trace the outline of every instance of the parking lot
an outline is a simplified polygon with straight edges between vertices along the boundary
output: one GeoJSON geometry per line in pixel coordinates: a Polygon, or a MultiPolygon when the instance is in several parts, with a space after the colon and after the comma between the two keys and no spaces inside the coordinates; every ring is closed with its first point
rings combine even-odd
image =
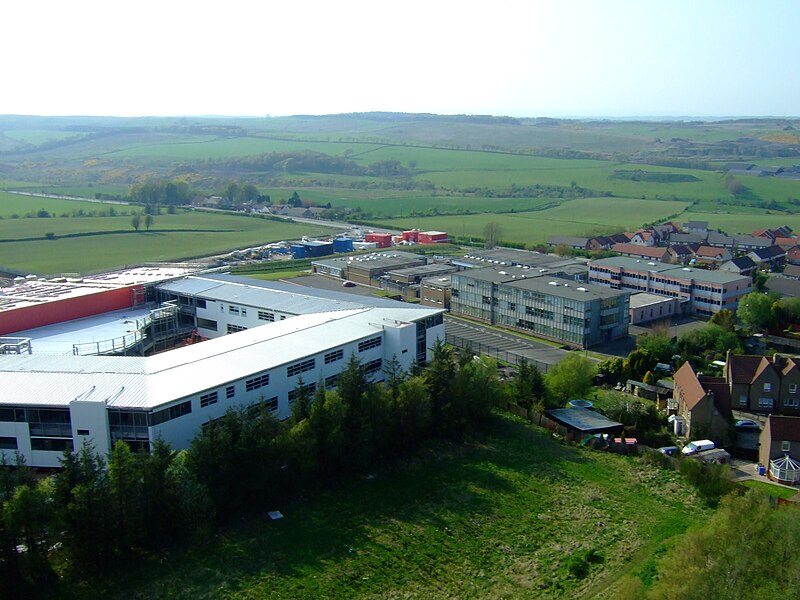
{"type": "Polygon", "coordinates": [[[468,342],[474,351],[489,355],[508,362],[517,363],[520,357],[524,357],[546,372],[548,367],[556,364],[567,355],[569,351],[565,350],[509,333],[496,330],[479,324],[458,319],[450,316],[445,316],[445,331],[448,342],[463,348],[468,342]]]}

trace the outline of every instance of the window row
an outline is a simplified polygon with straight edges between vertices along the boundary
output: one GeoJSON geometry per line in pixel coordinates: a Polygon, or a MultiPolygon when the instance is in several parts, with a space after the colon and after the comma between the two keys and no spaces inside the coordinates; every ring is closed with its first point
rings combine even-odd
{"type": "Polygon", "coordinates": [[[343,349],[340,349],[324,354],[324,363],[329,364],[337,361],[343,359],[343,349]]]}
{"type": "Polygon", "coordinates": [[[312,370],[315,368],[315,359],[311,358],[294,364],[287,367],[287,376],[291,377],[298,374],[312,370]]]}
{"type": "Polygon", "coordinates": [[[269,385],[270,377],[268,373],[250,379],[245,381],[246,392],[249,392],[269,385]]]}
{"type": "Polygon", "coordinates": [[[370,349],[381,346],[382,342],[382,336],[378,336],[368,339],[358,343],[358,351],[363,352],[370,349]]]}

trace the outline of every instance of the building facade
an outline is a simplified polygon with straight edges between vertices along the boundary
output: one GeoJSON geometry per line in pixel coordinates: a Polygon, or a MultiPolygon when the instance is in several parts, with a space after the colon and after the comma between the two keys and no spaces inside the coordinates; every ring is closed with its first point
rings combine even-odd
{"type": "Polygon", "coordinates": [[[314,296],[258,289],[222,282],[227,291],[216,290],[222,298],[210,300],[209,280],[190,278],[180,290],[176,281],[169,284],[165,293],[183,298],[186,314],[195,313],[198,323],[220,313],[226,320],[218,320],[216,330],[206,329],[211,340],[147,357],[105,356],[55,356],[31,354],[0,356],[0,371],[7,390],[0,399],[0,450],[10,462],[18,451],[32,467],[57,467],[64,449],[78,450],[84,441],[92,444],[103,455],[120,439],[139,449],[147,449],[159,436],[176,448],[186,448],[203,425],[223,416],[230,407],[260,405],[280,419],[288,418],[298,385],[335,387],[337,377],[354,355],[373,381],[383,380],[383,364],[395,358],[405,370],[427,361],[434,342],[444,339],[443,310],[383,301],[358,305],[340,300],[341,294],[314,296]],[[260,306],[252,298],[268,299],[271,294],[297,306],[293,311],[277,312],[274,322],[259,319],[258,310],[275,310],[269,306],[260,306]],[[259,325],[230,331],[220,323],[234,324],[237,317],[259,325]],[[233,303],[231,289],[238,290],[241,296],[233,303]],[[239,307],[239,315],[231,315],[230,306],[239,307]]]}
{"type": "Polygon", "coordinates": [[[727,309],[735,312],[740,299],[752,291],[750,277],[722,271],[710,271],[702,269],[686,267],[676,267],[665,263],[650,262],[623,257],[614,257],[589,262],[589,282],[614,289],[644,292],[677,298],[680,303],[682,312],[706,316],[710,316],[722,309],[727,309]]]}
{"type": "Polygon", "coordinates": [[[578,285],[573,281],[545,276],[520,267],[508,267],[501,271],[491,268],[471,270],[451,274],[451,313],[533,334],[583,348],[627,336],[629,309],[627,293],[590,285],[578,285]]]}

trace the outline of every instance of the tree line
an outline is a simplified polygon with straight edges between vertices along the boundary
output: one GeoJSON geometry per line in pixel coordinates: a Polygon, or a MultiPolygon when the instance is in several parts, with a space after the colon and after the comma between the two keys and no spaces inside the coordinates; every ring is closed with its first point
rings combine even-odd
{"type": "Polygon", "coordinates": [[[185,451],[176,451],[160,440],[153,443],[150,453],[134,453],[126,443],[118,440],[108,456],[101,456],[90,444],[64,454],[59,472],[47,477],[36,477],[18,454],[15,465],[0,464],[0,579],[11,597],[29,597],[56,584],[56,564],[67,567],[67,575],[77,576],[203,534],[239,515],[273,506],[311,489],[332,485],[343,477],[367,471],[396,456],[407,454],[432,437],[459,437],[477,427],[502,395],[495,362],[470,358],[459,361],[450,347],[437,343],[430,365],[414,374],[403,371],[396,360],[386,361],[384,383],[372,383],[368,371],[353,356],[338,378],[336,389],[327,389],[323,380],[315,384],[298,382],[290,419],[278,421],[265,403],[233,409],[218,420],[206,424],[185,451]]]}

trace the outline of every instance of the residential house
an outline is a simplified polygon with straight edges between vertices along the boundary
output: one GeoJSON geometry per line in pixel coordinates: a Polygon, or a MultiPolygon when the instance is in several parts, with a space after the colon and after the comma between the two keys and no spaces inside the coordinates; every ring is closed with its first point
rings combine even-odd
{"type": "Polygon", "coordinates": [[[551,236],[547,242],[548,246],[555,247],[560,246],[580,250],[585,250],[589,249],[589,238],[581,237],[559,236],[551,236]]]}
{"type": "Polygon", "coordinates": [[[771,274],[766,284],[766,288],[768,291],[776,293],[782,296],[795,297],[800,297],[800,280],[795,278],[787,277],[781,275],[771,274]]]}
{"type": "Polygon", "coordinates": [[[765,248],[773,245],[771,240],[769,238],[759,237],[755,237],[747,235],[737,235],[733,236],[735,248],[740,251],[746,251],[758,248],[765,248]]]}
{"type": "Polygon", "coordinates": [[[629,243],[636,245],[652,247],[658,244],[660,240],[660,238],[656,232],[652,229],[640,229],[633,233],[629,243]]]}
{"type": "MultiPolygon", "coordinates": [[[[705,244],[707,239],[707,234],[691,233],[675,233],[670,235],[670,242],[674,244],[705,244]]],[[[716,244],[708,244],[712,246],[716,244]]]]}
{"type": "Polygon", "coordinates": [[[684,224],[684,230],[688,233],[707,235],[708,233],[708,221],[690,221],[684,224]]]}
{"type": "Polygon", "coordinates": [[[760,435],[759,464],[769,467],[769,461],[788,454],[796,459],[800,459],[800,416],[789,416],[769,415],[760,435]]]}
{"type": "Polygon", "coordinates": [[[780,227],[768,229],[757,229],[752,232],[753,237],[765,237],[771,239],[775,244],[777,239],[782,238],[789,238],[792,233],[792,229],[787,226],[780,226],[780,227]]]}
{"type": "Polygon", "coordinates": [[[750,412],[773,413],[795,415],[800,415],[800,393],[797,388],[800,383],[800,358],[788,357],[776,354],[772,357],[743,355],[733,355],[728,353],[724,376],[729,388],[733,408],[750,412]]]}
{"type": "Polygon", "coordinates": [[[700,246],[695,253],[695,260],[700,263],[703,264],[716,266],[732,259],[730,251],[726,248],[722,248],[709,246],[700,246]]]}
{"type": "Polygon", "coordinates": [[[597,236],[588,240],[588,249],[593,251],[610,250],[616,242],[611,237],[605,236],[597,236]]]}
{"type": "Polygon", "coordinates": [[[784,268],[782,273],[784,277],[787,277],[796,279],[800,278],[800,265],[788,264],[784,268]]]}
{"type": "Polygon", "coordinates": [[[667,248],[638,245],[631,243],[617,243],[612,248],[613,251],[626,256],[643,259],[665,262],[669,261],[670,256],[667,248]]]}
{"type": "Polygon", "coordinates": [[[718,247],[733,248],[735,244],[735,240],[733,236],[729,236],[718,231],[714,231],[709,233],[705,241],[706,245],[718,247]]]}
{"type": "Polygon", "coordinates": [[[780,246],[774,245],[753,250],[747,254],[756,264],[759,269],[772,269],[781,265],[784,261],[786,257],[786,252],[780,246]]]}
{"type": "Polygon", "coordinates": [[[786,250],[787,250],[797,245],[800,239],[796,237],[776,237],[774,241],[775,245],[780,246],[786,250]]]}
{"type": "Polygon", "coordinates": [[[719,269],[746,276],[751,276],[756,267],[755,262],[748,256],[743,256],[741,257],[734,258],[720,265],[719,269]]]}
{"type": "Polygon", "coordinates": [[[681,265],[686,264],[693,258],[694,252],[691,247],[683,244],[674,244],[667,249],[668,257],[668,262],[681,265]]]}
{"type": "Polygon", "coordinates": [[[630,240],[630,235],[624,232],[620,232],[607,236],[612,239],[614,243],[628,243],[630,240]]]}
{"type": "Polygon", "coordinates": [[[687,360],[674,375],[673,401],[677,403],[677,415],[685,424],[684,435],[688,438],[706,437],[722,445],[729,443],[729,424],[732,420],[730,394],[724,379],[716,377],[710,377],[697,374],[687,360]]]}
{"type": "Polygon", "coordinates": [[[791,264],[800,265],[800,245],[796,245],[786,250],[786,256],[785,261],[791,264]]]}

